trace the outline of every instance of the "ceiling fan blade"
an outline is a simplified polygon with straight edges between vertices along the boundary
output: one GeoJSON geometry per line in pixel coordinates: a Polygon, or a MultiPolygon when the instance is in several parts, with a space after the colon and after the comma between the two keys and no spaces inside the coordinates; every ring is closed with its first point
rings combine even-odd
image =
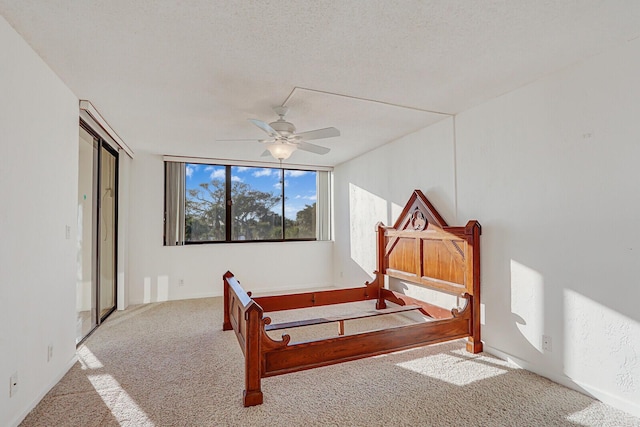
{"type": "Polygon", "coordinates": [[[248,142],[246,141],[252,142],[259,141],[256,139],[216,139],[216,142],[248,142]]]}
{"type": "Polygon", "coordinates": [[[280,136],[277,131],[276,131],[268,124],[262,121],[255,119],[247,119],[251,122],[268,134],[270,136],[275,138],[280,136]]]}
{"type": "Polygon", "coordinates": [[[311,140],[327,138],[340,136],[340,131],[332,126],[328,128],[318,129],[316,130],[298,133],[295,135],[307,140],[311,140]]]}
{"type": "Polygon", "coordinates": [[[296,143],[297,147],[301,150],[323,155],[328,153],[331,150],[328,148],[313,144],[302,141],[296,143]]]}
{"type": "Polygon", "coordinates": [[[268,151],[270,150],[265,150],[261,155],[261,157],[267,157],[271,155],[272,154],[268,151]]]}

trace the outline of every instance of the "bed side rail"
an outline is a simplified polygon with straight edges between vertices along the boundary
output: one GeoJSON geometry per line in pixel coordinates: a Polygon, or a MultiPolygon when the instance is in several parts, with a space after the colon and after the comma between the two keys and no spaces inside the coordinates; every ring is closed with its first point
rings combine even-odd
{"type": "Polygon", "coordinates": [[[358,287],[296,293],[269,296],[253,297],[254,301],[260,305],[265,312],[269,312],[305,308],[344,303],[357,302],[367,300],[374,300],[378,298],[380,286],[377,276],[372,282],[366,282],[364,286],[358,286],[358,287]]]}

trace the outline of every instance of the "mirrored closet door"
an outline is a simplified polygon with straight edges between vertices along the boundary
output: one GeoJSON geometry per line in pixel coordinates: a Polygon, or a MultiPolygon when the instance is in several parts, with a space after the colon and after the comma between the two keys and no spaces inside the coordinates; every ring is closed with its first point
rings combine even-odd
{"type": "Polygon", "coordinates": [[[80,343],[85,338],[110,314],[115,310],[116,304],[117,215],[118,161],[118,153],[81,121],[79,133],[78,217],[76,304],[77,319],[76,328],[76,343],[80,343]]]}

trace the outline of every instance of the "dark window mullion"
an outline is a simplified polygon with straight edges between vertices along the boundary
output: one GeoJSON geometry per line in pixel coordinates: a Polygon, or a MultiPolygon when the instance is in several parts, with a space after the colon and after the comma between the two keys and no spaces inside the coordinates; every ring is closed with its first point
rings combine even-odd
{"type": "Polygon", "coordinates": [[[285,181],[284,176],[285,178],[285,173],[284,169],[280,169],[281,173],[281,178],[282,200],[282,227],[281,236],[282,240],[285,240],[285,226],[286,222],[285,219],[285,181]]]}
{"type": "Polygon", "coordinates": [[[231,166],[227,165],[225,167],[225,198],[226,202],[225,217],[225,238],[226,242],[231,242],[232,238],[232,209],[233,201],[231,197],[231,166]]]}

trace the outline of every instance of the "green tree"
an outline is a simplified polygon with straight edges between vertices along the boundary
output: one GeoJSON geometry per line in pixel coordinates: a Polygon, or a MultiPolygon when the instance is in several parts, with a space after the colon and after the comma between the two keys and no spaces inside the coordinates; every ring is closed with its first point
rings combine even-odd
{"type": "Polygon", "coordinates": [[[311,205],[306,205],[305,208],[297,212],[295,221],[287,220],[286,223],[286,238],[312,238],[316,237],[316,202],[311,205]]]}
{"type": "Polygon", "coordinates": [[[185,236],[187,241],[216,241],[225,240],[225,188],[224,181],[219,179],[214,179],[209,183],[201,183],[198,188],[188,190],[185,200],[185,236]]]}
{"type": "Polygon", "coordinates": [[[271,211],[275,207],[281,205],[282,197],[272,193],[260,191],[253,188],[246,183],[237,181],[232,184],[231,196],[232,200],[232,215],[233,219],[232,228],[232,239],[260,240],[278,238],[282,238],[281,234],[282,226],[281,216],[271,211]],[[277,230],[278,235],[274,235],[277,230]]]}
{"type": "MultiPolygon", "coordinates": [[[[282,216],[272,211],[275,206],[281,206],[282,197],[271,193],[257,190],[245,183],[237,181],[232,183],[231,195],[232,199],[232,240],[251,240],[282,239],[282,216]]],[[[185,233],[187,241],[224,241],[226,237],[225,233],[226,207],[226,190],[224,180],[214,179],[210,182],[200,184],[198,188],[188,189],[185,204],[185,233]]]]}
{"type": "Polygon", "coordinates": [[[311,205],[306,205],[304,209],[303,209],[297,213],[296,219],[302,232],[304,231],[305,237],[315,237],[316,227],[316,204],[315,202],[311,205]]]}

